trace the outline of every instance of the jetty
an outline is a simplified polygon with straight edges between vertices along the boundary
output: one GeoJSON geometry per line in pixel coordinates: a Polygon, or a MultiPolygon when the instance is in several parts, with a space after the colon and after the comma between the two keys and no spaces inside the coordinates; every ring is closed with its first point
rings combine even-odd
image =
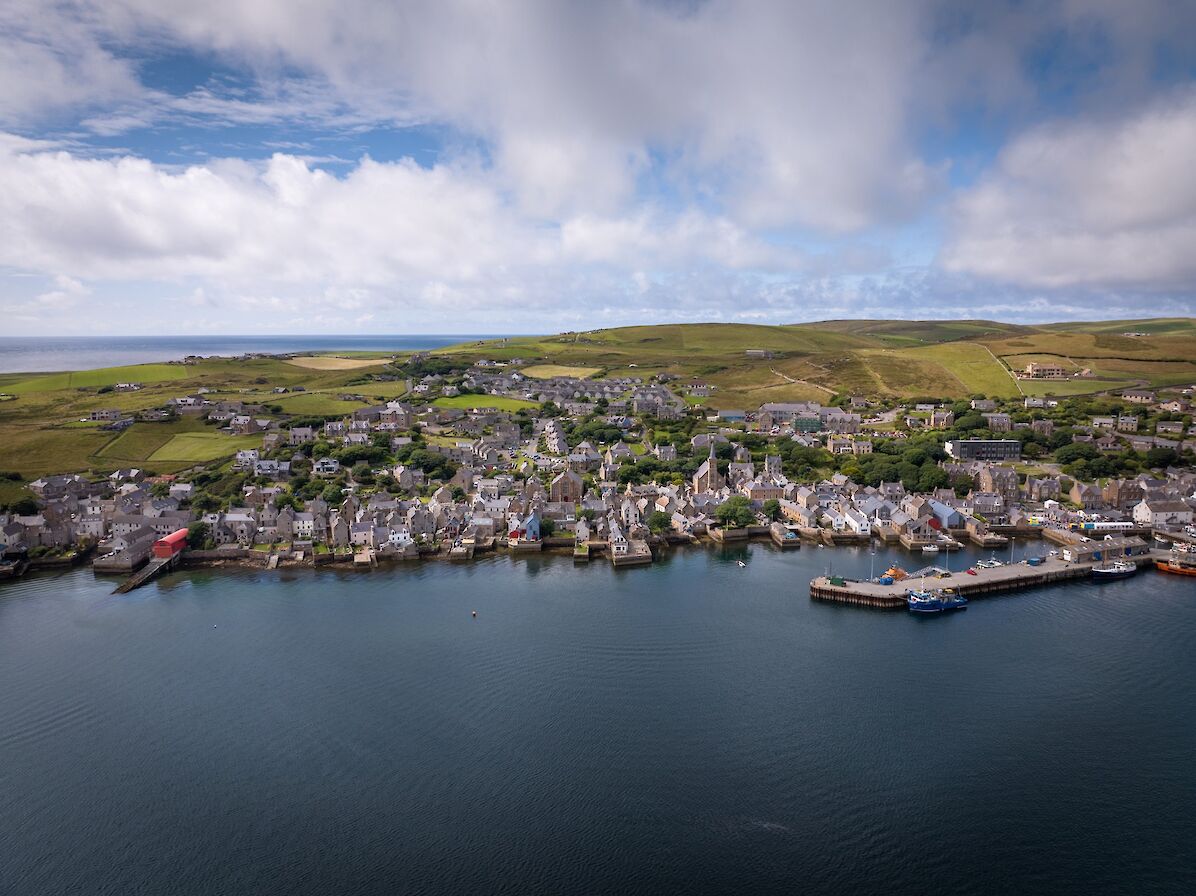
{"type": "Polygon", "coordinates": [[[172,569],[177,565],[180,555],[176,554],[170,557],[154,557],[138,571],[124,581],[114,589],[113,594],[122,594],[127,593],[145,584],[163,573],[172,569]]]}
{"type": "MultiPolygon", "coordinates": [[[[1069,581],[1091,579],[1093,568],[1107,562],[1098,559],[1070,562],[1058,557],[1048,557],[1034,564],[1025,561],[992,568],[975,568],[971,575],[966,571],[948,572],[934,568],[919,571],[891,584],[881,584],[877,581],[861,581],[838,576],[821,576],[810,581],[810,595],[812,599],[884,609],[905,609],[907,592],[925,584],[927,588],[953,589],[968,598],[1027,589],[1069,581]]],[[[1151,566],[1164,552],[1145,550],[1141,553],[1121,558],[1140,566],[1151,566]]]]}

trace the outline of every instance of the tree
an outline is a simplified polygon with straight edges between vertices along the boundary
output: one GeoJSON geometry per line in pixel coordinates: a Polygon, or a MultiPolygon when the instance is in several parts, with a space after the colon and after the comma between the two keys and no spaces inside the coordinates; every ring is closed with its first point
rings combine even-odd
{"type": "Polygon", "coordinates": [[[646,520],[646,524],[650,531],[656,535],[660,535],[671,528],[671,515],[665,512],[657,510],[650,513],[646,520]]]}
{"type": "Polygon", "coordinates": [[[189,548],[194,549],[201,549],[206,542],[209,536],[209,525],[201,521],[192,522],[188,527],[187,543],[189,548]]]}
{"type": "Polygon", "coordinates": [[[550,518],[541,518],[540,523],[540,530],[541,538],[545,538],[552,537],[555,532],[556,524],[554,520],[550,518]]]}
{"type": "Polygon", "coordinates": [[[37,502],[32,498],[28,497],[23,497],[10,505],[10,511],[13,515],[20,516],[32,516],[36,514],[38,510],[37,502]]]}
{"type": "Polygon", "coordinates": [[[741,495],[736,495],[729,498],[715,509],[715,516],[721,526],[725,528],[740,528],[752,525],[755,521],[755,515],[747,498],[741,495]]]}
{"type": "Polygon", "coordinates": [[[1149,449],[1145,454],[1146,464],[1152,468],[1161,468],[1174,464],[1178,461],[1179,457],[1178,453],[1172,448],[1168,447],[1157,447],[1149,449]]]}
{"type": "Polygon", "coordinates": [[[769,499],[763,503],[763,512],[769,519],[775,521],[779,519],[781,515],[781,506],[779,501],[775,499],[769,499]]]}

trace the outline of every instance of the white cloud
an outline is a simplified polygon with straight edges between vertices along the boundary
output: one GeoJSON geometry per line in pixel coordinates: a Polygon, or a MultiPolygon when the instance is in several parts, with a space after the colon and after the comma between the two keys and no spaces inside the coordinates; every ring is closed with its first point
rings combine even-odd
{"type": "Polygon", "coordinates": [[[1071,121],[1036,128],[1012,142],[1001,154],[996,165],[974,188],[964,191],[955,204],[952,235],[941,256],[944,268],[1024,285],[1047,287],[1094,286],[1156,288],[1190,287],[1196,276],[1196,182],[1190,173],[1196,155],[1196,90],[1188,89],[1124,118],[1071,121]]]}
{"type": "Polygon", "coordinates": [[[193,304],[175,284],[188,283],[216,307],[239,308],[253,320],[287,312],[300,317],[313,310],[371,313],[380,306],[427,318],[479,311],[489,314],[514,301],[527,313],[559,306],[562,295],[600,295],[613,304],[637,290],[633,276],[646,270],[666,276],[690,269],[798,271],[808,261],[803,253],[763,242],[726,219],[691,210],[676,215],[653,208],[622,217],[579,216],[554,223],[530,221],[490,183],[485,170],[465,165],[419,166],[408,160],[387,164],[364,158],[341,178],[311,167],[297,156],[277,154],[261,166],[230,159],[176,170],[137,158],[91,159],[0,140],[0,266],[63,278],[43,305],[52,312],[51,295],[65,297],[73,280],[161,283],[180,305],[193,304]]]}
{"type": "MultiPolygon", "coordinates": [[[[553,218],[577,213],[616,214],[635,196],[641,177],[662,176],[685,190],[695,189],[740,223],[755,226],[801,225],[832,232],[856,230],[909,213],[937,180],[912,149],[907,119],[919,67],[927,50],[922,4],[804,3],[719,0],[691,5],[646,2],[566,3],[544,0],[480,3],[463,0],[381,3],[370,0],[207,0],[85,0],[71,5],[49,4],[36,19],[41,31],[79,34],[58,56],[82,44],[115,63],[99,46],[110,44],[215,53],[254,72],[255,84],[242,95],[211,85],[174,97],[151,91],[85,89],[103,107],[85,119],[90,128],[108,135],[161,120],[225,120],[238,123],[319,119],[330,126],[439,120],[489,144],[496,175],[530,214],[553,218]]],[[[64,84],[47,88],[66,105],[74,100],[64,84]]]]}
{"type": "Polygon", "coordinates": [[[76,15],[62,4],[40,2],[36,0],[6,0],[0,11],[0,124],[36,123],[62,109],[125,101],[140,94],[142,88],[130,63],[117,57],[102,46],[99,33],[87,19],[76,15]]]}

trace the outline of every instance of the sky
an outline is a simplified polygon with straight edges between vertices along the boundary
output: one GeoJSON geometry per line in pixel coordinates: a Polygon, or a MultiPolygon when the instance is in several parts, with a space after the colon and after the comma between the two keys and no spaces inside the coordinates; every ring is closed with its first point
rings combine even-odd
{"type": "Polygon", "coordinates": [[[0,332],[7,335],[254,333],[535,333],[661,322],[720,321],[780,324],[832,318],[985,318],[1021,322],[1194,315],[1196,306],[1196,4],[1188,0],[992,0],[988,2],[805,0],[204,0],[5,0],[0,5],[0,332]]]}

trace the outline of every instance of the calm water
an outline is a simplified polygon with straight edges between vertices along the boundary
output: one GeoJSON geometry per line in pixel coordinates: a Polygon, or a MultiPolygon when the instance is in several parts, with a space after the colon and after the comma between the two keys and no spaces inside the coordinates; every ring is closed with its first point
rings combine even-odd
{"type": "Polygon", "coordinates": [[[248,353],[323,352],[328,351],[391,351],[432,349],[471,340],[491,337],[471,335],[300,335],[296,336],[68,337],[0,337],[0,373],[32,371],[62,371],[178,360],[190,355],[213,356],[236,356],[248,353]]]}
{"type": "Polygon", "coordinates": [[[206,571],[177,575],[123,598],[85,570],[0,586],[0,892],[16,894],[643,893],[1193,893],[1196,881],[1196,587],[1155,573],[1104,586],[1074,585],[975,602],[965,614],[929,620],[810,602],[806,583],[833,558],[838,572],[868,571],[867,553],[806,549],[791,555],[756,545],[744,550],[689,550],[649,569],[616,572],[604,563],[576,569],[567,558],[496,559],[458,566],[436,563],[365,574],[206,571]]]}

